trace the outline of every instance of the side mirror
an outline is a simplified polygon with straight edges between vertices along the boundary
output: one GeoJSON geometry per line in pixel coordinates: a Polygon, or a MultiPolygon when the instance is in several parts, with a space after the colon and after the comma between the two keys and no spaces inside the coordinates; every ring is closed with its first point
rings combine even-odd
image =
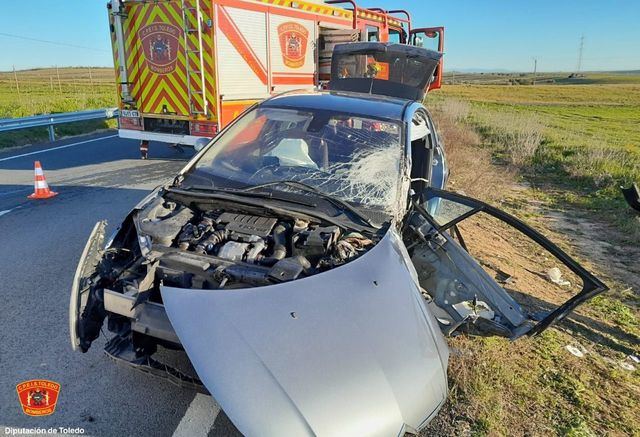
{"type": "Polygon", "coordinates": [[[200,152],[211,140],[207,138],[200,138],[198,139],[197,139],[194,145],[194,150],[195,148],[196,152],[200,152]]]}

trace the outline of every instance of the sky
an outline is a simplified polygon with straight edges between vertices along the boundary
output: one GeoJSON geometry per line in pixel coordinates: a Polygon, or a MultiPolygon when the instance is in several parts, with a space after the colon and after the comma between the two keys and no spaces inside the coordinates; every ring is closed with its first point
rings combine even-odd
{"type": "MultiPolygon", "coordinates": [[[[640,0],[539,0],[532,2],[509,0],[445,0],[437,1],[415,0],[357,0],[359,7],[403,8],[412,13],[413,27],[445,26],[445,65],[447,70],[509,71],[529,71],[533,69],[534,58],[538,59],[538,71],[575,71],[577,64],[580,39],[584,34],[583,71],[640,69],[640,0]]],[[[19,1],[1,0],[0,25],[0,71],[53,66],[112,66],[112,60],[105,0],[23,0],[19,1]]]]}

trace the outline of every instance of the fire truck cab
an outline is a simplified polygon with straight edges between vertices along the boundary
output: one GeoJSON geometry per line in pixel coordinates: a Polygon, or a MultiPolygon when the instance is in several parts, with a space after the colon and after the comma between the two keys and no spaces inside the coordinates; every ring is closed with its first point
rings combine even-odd
{"type": "MultiPolygon", "coordinates": [[[[249,106],[272,95],[294,89],[326,88],[331,75],[331,61],[333,50],[337,44],[366,41],[408,44],[443,52],[444,27],[412,29],[411,15],[405,10],[385,10],[377,8],[361,8],[352,0],[301,1],[291,0],[110,0],[108,7],[119,100],[119,137],[141,140],[141,151],[147,150],[149,141],[200,147],[249,106]]],[[[442,74],[442,59],[428,88],[440,88],[442,74]]]]}

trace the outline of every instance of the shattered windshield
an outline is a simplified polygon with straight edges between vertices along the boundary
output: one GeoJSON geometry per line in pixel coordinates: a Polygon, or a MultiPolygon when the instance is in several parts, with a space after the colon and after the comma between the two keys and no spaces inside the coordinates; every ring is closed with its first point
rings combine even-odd
{"type": "MultiPolygon", "coordinates": [[[[400,191],[400,165],[402,153],[400,124],[385,120],[373,119],[330,111],[285,109],[269,107],[258,107],[246,115],[220,137],[197,162],[195,166],[196,171],[211,175],[215,186],[241,188],[279,181],[295,181],[304,183],[332,196],[358,206],[375,209],[390,213],[394,211],[400,191]]],[[[291,190],[283,185],[276,189],[291,190]]]]}

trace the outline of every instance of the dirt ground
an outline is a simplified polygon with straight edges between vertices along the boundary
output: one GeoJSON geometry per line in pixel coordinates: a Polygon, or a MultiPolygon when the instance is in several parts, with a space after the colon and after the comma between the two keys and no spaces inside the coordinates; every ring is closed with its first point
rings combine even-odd
{"type": "MultiPolygon", "coordinates": [[[[451,169],[450,189],[488,202],[522,219],[549,238],[607,284],[611,290],[578,308],[574,314],[541,335],[512,342],[498,338],[482,338],[463,335],[449,339],[451,354],[449,370],[450,399],[423,434],[430,435],[640,435],[640,364],[633,360],[640,355],[640,248],[629,244],[617,229],[579,210],[551,208],[549,200],[554,193],[531,187],[514,169],[493,159],[491,150],[472,128],[445,113],[434,112],[446,146],[451,169]]],[[[462,223],[460,229],[469,250],[491,276],[496,278],[517,301],[532,313],[550,311],[581,290],[581,281],[546,251],[511,228],[480,215],[462,223]],[[549,269],[560,267],[562,286],[549,281],[549,269]]]]}

